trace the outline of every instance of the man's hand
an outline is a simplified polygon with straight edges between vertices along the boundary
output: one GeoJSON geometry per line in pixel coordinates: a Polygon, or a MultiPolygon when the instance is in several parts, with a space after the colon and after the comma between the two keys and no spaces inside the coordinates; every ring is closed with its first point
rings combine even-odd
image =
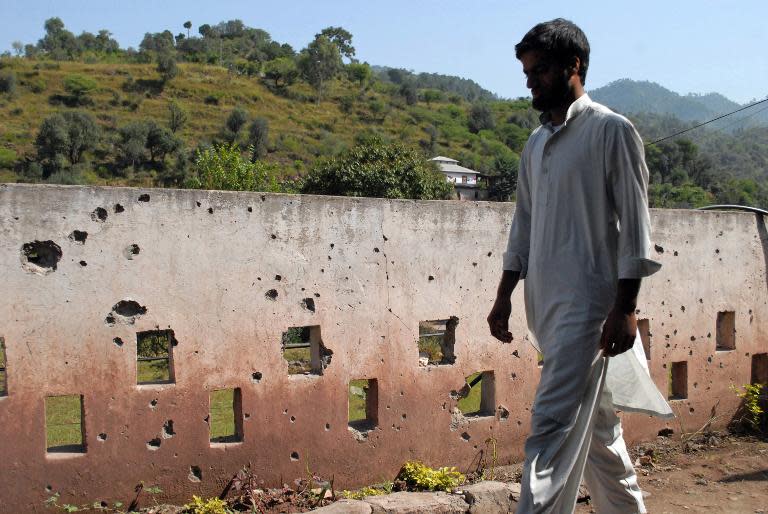
{"type": "Polygon", "coordinates": [[[600,343],[601,348],[607,356],[614,356],[623,353],[633,347],[637,329],[637,320],[634,312],[625,314],[619,309],[613,308],[610,312],[603,327],[600,343]]]}
{"type": "Polygon", "coordinates": [[[502,296],[497,298],[490,313],[487,318],[491,334],[499,340],[505,343],[511,342],[513,338],[508,326],[511,313],[511,299],[507,296],[502,296]]]}

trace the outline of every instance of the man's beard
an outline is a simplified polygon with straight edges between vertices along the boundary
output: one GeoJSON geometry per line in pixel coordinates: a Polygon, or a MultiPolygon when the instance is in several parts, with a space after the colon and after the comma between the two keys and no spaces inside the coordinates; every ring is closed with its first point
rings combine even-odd
{"type": "Polygon", "coordinates": [[[556,81],[550,89],[546,91],[541,91],[539,95],[532,100],[532,106],[537,110],[543,112],[548,112],[567,103],[571,93],[570,89],[569,78],[564,72],[560,80],[556,81]]]}

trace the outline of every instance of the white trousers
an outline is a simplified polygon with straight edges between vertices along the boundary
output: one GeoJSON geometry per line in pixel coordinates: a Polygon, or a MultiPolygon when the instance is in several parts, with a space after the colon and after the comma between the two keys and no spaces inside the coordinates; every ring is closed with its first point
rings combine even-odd
{"type": "Polygon", "coordinates": [[[566,514],[574,511],[582,475],[590,492],[592,501],[598,514],[629,514],[646,512],[636,476],[623,439],[620,421],[615,412],[610,392],[604,390],[605,376],[608,360],[599,354],[592,365],[583,399],[573,420],[566,425],[546,416],[533,414],[531,424],[531,432],[526,442],[521,496],[516,513],[521,514],[566,514]]]}

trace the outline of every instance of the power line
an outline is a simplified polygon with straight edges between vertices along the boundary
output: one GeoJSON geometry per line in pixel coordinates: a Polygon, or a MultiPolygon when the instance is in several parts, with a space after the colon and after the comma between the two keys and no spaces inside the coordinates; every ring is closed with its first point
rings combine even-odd
{"type": "Polygon", "coordinates": [[[703,126],[726,117],[745,110],[755,106],[763,103],[768,102],[768,98],[764,99],[749,105],[730,112],[691,127],[687,128],[665,137],[656,140],[652,142],[646,144],[645,146],[650,146],[671,138],[678,136],[682,134],[703,126]]]}

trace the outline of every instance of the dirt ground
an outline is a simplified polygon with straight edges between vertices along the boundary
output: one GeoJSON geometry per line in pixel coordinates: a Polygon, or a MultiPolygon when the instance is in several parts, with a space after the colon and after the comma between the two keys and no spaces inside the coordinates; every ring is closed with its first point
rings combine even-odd
{"type": "MultiPolygon", "coordinates": [[[[686,442],[674,437],[658,437],[655,441],[630,448],[649,514],[711,513],[734,514],[768,514],[768,440],[760,440],[750,437],[740,437],[723,433],[711,433],[686,442]]],[[[497,467],[495,479],[516,482],[520,480],[521,469],[519,465],[497,467]]],[[[597,512],[589,502],[587,490],[583,489],[575,513],[582,514],[597,512]]]]}
{"type": "MultiPolygon", "coordinates": [[[[699,512],[738,514],[768,514],[768,442],[750,438],[715,435],[709,435],[694,443],[681,444],[679,440],[659,437],[656,442],[639,446],[633,449],[641,488],[646,494],[646,506],[650,514],[671,514],[699,512]]],[[[580,514],[595,512],[587,502],[581,502],[575,511],[580,514]]]]}

